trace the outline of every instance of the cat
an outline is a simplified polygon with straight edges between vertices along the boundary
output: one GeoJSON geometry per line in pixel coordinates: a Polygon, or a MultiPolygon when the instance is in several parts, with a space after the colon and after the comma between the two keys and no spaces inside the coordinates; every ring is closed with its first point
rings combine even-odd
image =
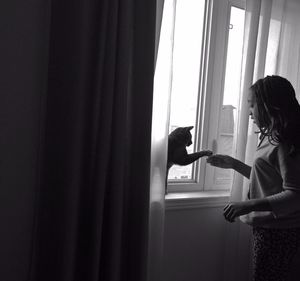
{"type": "Polygon", "coordinates": [[[173,165],[180,165],[184,166],[192,163],[200,158],[204,156],[208,156],[212,155],[212,151],[208,150],[204,150],[202,151],[189,154],[187,152],[186,147],[192,145],[192,136],[190,132],[193,128],[193,125],[188,127],[178,127],[168,135],[168,152],[167,169],[165,187],[165,193],[167,193],[167,181],[169,170],[173,165]]]}

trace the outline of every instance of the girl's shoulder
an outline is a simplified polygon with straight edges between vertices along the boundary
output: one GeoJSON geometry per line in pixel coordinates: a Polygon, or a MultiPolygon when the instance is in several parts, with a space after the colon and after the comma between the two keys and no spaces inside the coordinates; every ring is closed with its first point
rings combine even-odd
{"type": "Polygon", "coordinates": [[[299,166],[300,168],[300,151],[296,149],[297,150],[291,150],[291,148],[288,144],[282,143],[278,145],[277,153],[278,161],[283,165],[291,167],[292,166],[299,166]]]}

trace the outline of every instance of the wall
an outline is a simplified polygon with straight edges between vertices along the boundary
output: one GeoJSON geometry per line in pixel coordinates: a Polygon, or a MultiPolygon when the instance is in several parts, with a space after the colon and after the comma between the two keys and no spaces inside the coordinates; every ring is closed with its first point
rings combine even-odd
{"type": "Polygon", "coordinates": [[[226,199],[216,204],[207,205],[199,204],[194,204],[180,207],[178,206],[172,207],[167,203],[165,218],[164,260],[164,281],[234,281],[247,280],[249,275],[249,255],[248,248],[242,247],[243,254],[237,252],[238,256],[232,256],[231,249],[234,252],[242,241],[237,238],[232,239],[236,233],[237,227],[226,222],[223,216],[223,207],[226,199]],[[240,270],[236,270],[237,266],[237,259],[239,259],[239,264],[240,270]],[[229,248],[225,248],[228,241],[232,244],[229,248]],[[229,264],[232,264],[232,268],[223,268],[229,264]],[[229,234],[231,239],[227,240],[229,234]],[[225,260],[227,256],[229,260],[225,260]]]}
{"type": "Polygon", "coordinates": [[[34,0],[24,1],[9,0],[0,2],[0,36],[1,40],[0,55],[0,126],[1,130],[0,137],[0,224],[1,228],[0,235],[0,281],[19,281],[26,280],[30,261],[35,191],[37,183],[39,130],[41,99],[45,81],[44,64],[47,51],[46,47],[47,23],[47,1],[34,0]]]}

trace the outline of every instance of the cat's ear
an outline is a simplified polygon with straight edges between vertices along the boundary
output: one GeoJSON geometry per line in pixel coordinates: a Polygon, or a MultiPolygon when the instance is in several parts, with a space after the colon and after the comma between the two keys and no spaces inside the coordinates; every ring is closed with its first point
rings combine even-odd
{"type": "Polygon", "coordinates": [[[190,127],[186,127],[189,131],[193,129],[195,127],[193,126],[188,126],[190,127]]]}

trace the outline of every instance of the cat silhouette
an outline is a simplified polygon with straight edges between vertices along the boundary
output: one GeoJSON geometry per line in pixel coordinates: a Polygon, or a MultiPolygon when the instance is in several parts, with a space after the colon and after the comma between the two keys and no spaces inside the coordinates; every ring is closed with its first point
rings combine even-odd
{"type": "Polygon", "coordinates": [[[200,158],[204,156],[208,156],[212,155],[212,151],[208,150],[205,150],[188,154],[186,147],[190,146],[192,143],[192,136],[190,131],[193,129],[193,126],[186,127],[178,127],[168,135],[168,157],[167,164],[166,183],[165,182],[166,187],[165,190],[167,194],[167,181],[169,170],[173,165],[179,165],[183,166],[188,165],[192,163],[200,158]]]}

